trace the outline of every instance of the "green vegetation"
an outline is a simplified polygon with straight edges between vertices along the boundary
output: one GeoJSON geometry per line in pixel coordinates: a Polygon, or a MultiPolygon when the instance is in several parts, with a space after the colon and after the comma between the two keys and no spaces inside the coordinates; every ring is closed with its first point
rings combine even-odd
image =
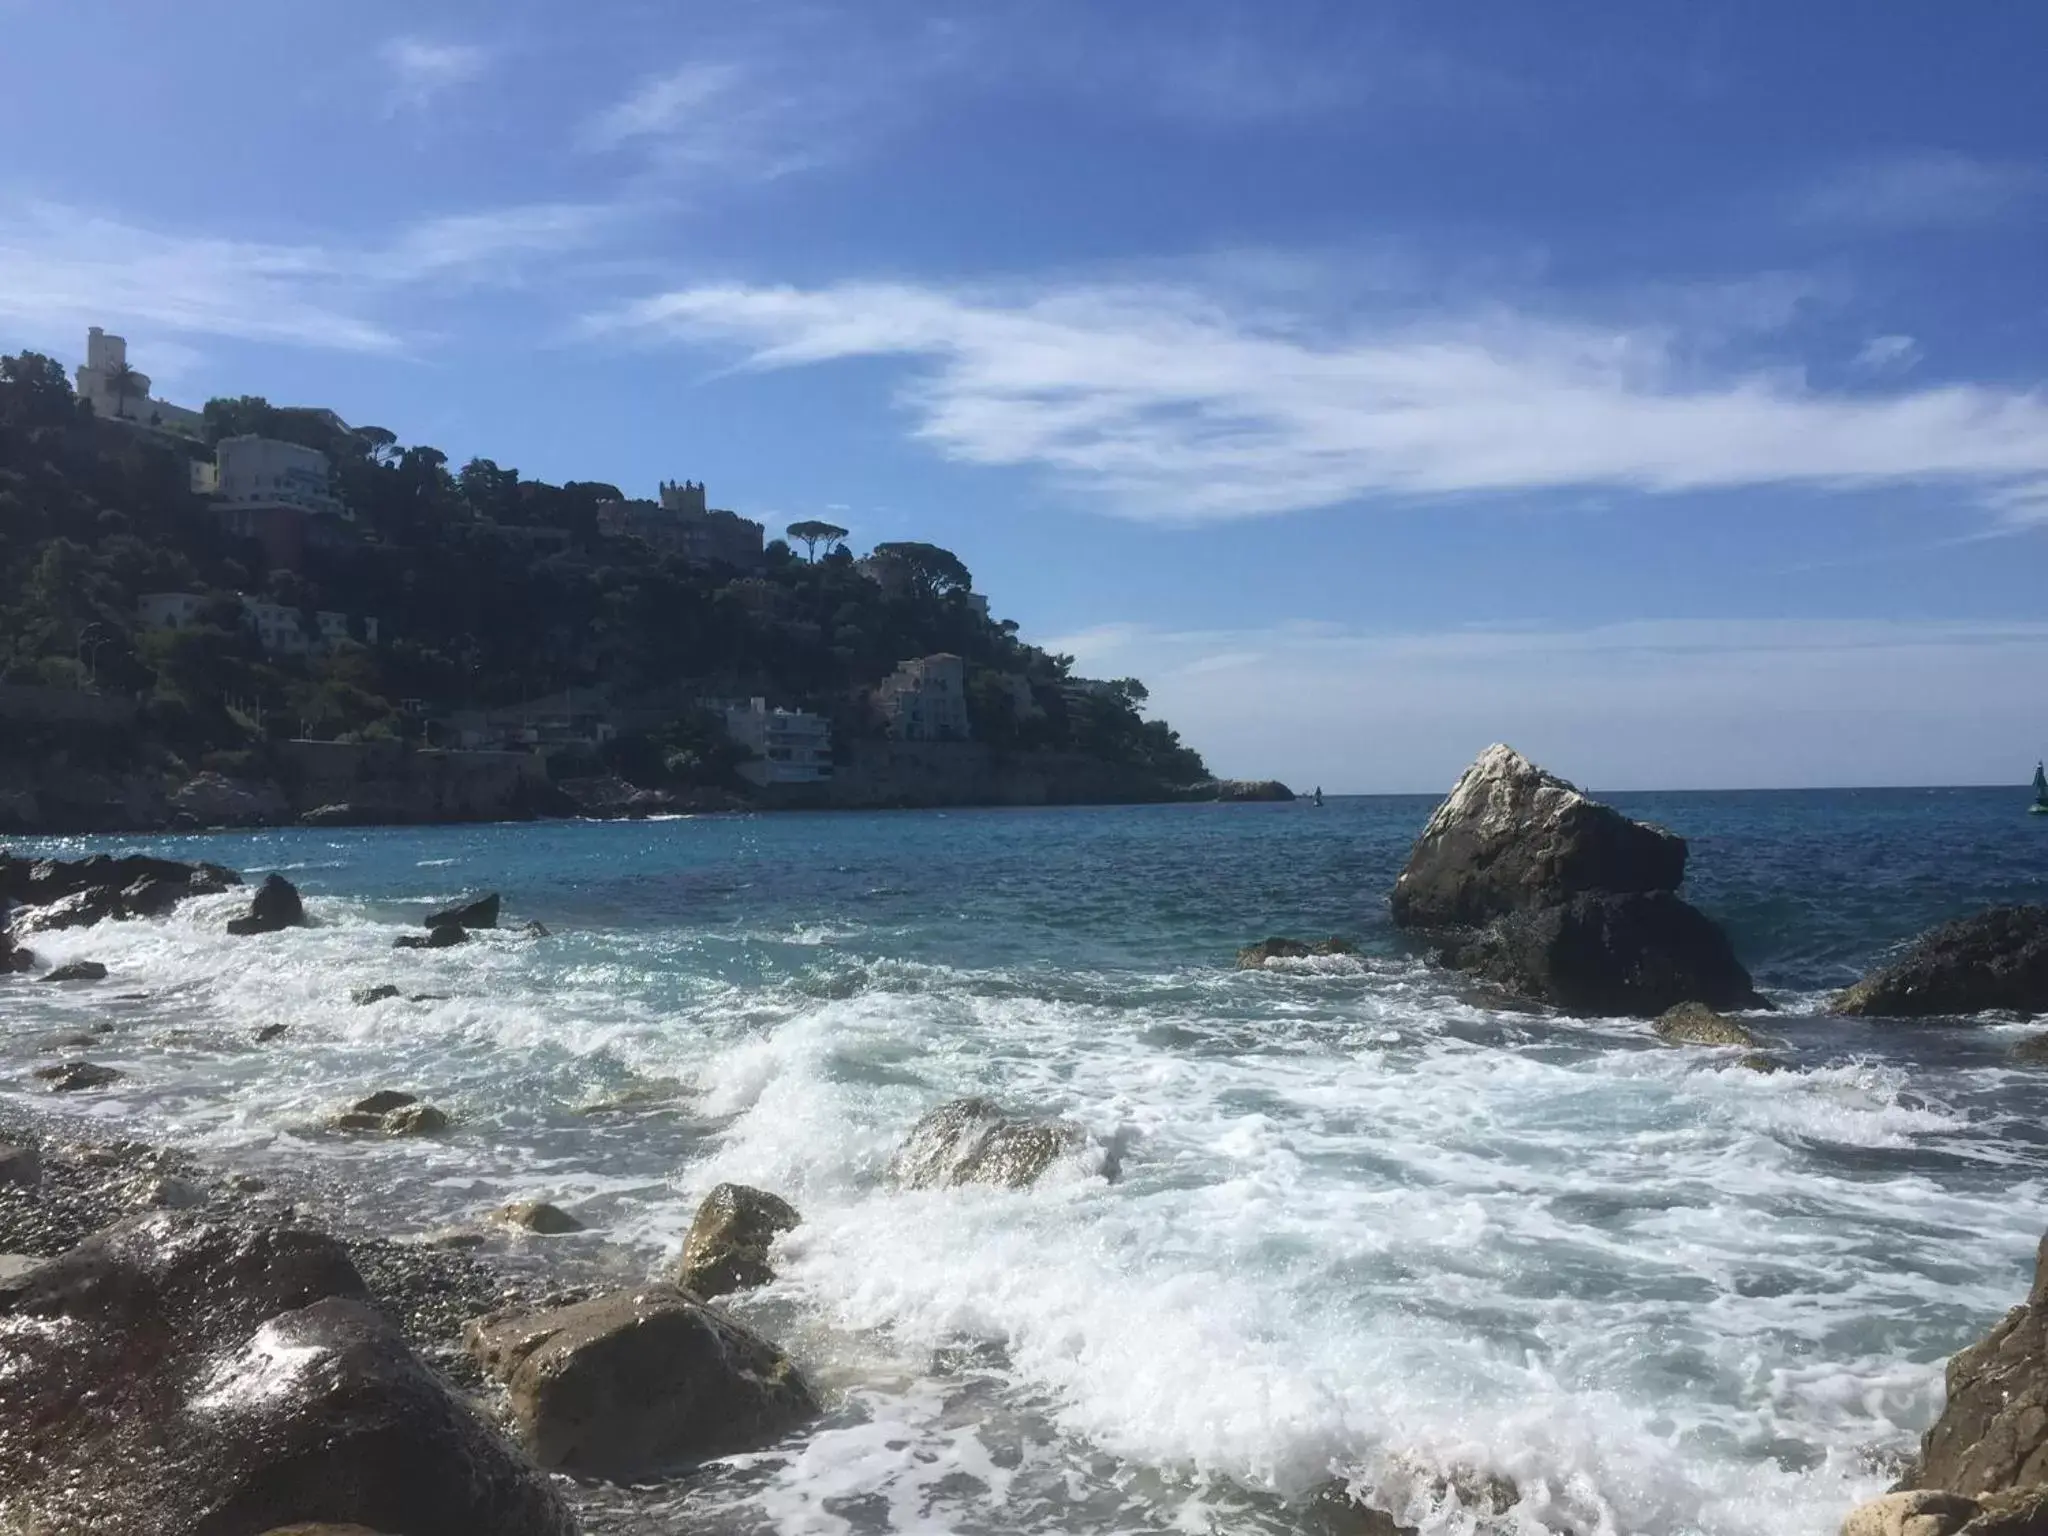
{"type": "Polygon", "coordinates": [[[481,457],[452,472],[445,454],[377,427],[347,428],[327,411],[278,408],[257,397],[210,400],[203,411],[208,441],[252,432],[320,449],[355,523],[347,540],[307,550],[300,571],[270,567],[258,542],[223,532],[191,487],[191,465],[211,448],[96,419],[52,359],[29,353],[0,359],[0,680],[124,694],[140,704],[138,745],[185,763],[240,761],[280,736],[428,741],[437,717],[601,686],[613,703],[667,722],[606,746],[607,766],[641,784],[727,781],[734,757],[693,701],[758,695],[830,716],[840,746],[882,732],[863,695],[905,658],[952,651],[966,660],[974,735],[1001,750],[1079,750],[1140,769],[1164,787],[1205,777],[1202,761],[1162,722],[1141,717],[1142,685],[1079,686],[1070,679],[1071,659],[1032,647],[970,600],[972,576],[955,554],[927,543],[884,543],[860,563],[842,545],[848,530],[812,520],[788,528],[809,559],[774,541],[759,572],[702,568],[599,528],[598,508],[621,493],[607,482],[539,483],[481,457]],[[266,655],[243,620],[240,593],[299,609],[307,633],[317,610],[351,615],[355,637],[312,656],[266,655]],[[143,631],[137,601],[151,592],[200,592],[205,600],[190,628],[143,631]],[[379,644],[364,644],[364,617],[377,620],[379,644]]]}

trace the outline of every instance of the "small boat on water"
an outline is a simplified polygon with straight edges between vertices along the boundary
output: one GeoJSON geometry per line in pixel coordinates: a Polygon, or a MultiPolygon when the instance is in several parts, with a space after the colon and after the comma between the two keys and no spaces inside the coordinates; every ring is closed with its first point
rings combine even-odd
{"type": "Polygon", "coordinates": [[[2029,809],[2032,815],[2048,815],[2048,768],[2041,762],[2037,761],[2037,768],[2033,780],[2035,802],[2029,809]]]}
{"type": "MultiPolygon", "coordinates": [[[[1315,807],[1322,807],[1324,804],[1324,795],[1319,785],[1313,790],[1312,803],[1315,807]]],[[[2037,779],[2041,776],[2037,773],[2037,779]]]]}

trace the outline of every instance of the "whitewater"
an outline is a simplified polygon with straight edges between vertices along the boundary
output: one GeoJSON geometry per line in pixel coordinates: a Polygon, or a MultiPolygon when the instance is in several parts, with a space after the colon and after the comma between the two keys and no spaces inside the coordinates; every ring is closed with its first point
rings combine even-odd
{"type": "Polygon", "coordinates": [[[37,936],[44,959],[103,961],[106,983],[0,992],[0,1095],[126,1136],[179,1143],[252,1172],[318,1173],[376,1231],[431,1234],[517,1198],[551,1199],[589,1230],[516,1243],[523,1261],[620,1281],[672,1262],[698,1200],[722,1179],[777,1191],[805,1217],[777,1246],[777,1282],[731,1304],[792,1351],[828,1405],[824,1420],[783,1442],[622,1501],[619,1530],[832,1532],[1299,1532],[1304,1497],[1334,1476],[1426,1532],[1821,1533],[1889,1482],[1941,1405],[1941,1363],[2025,1293],[2048,1177],[2040,1071],[2007,1061],[2025,1026],[1894,1027],[1817,1017],[1817,1001],[1914,930],[1987,901],[2037,896],[2047,847],[1990,791],[1614,797],[1694,840],[1688,895],[1725,924],[1780,1013],[1754,1020],[1791,1069],[1764,1075],[1725,1051],[1664,1046],[1640,1023],[1504,1010],[1400,943],[1384,897],[1431,802],[1393,797],[1301,805],[682,818],[651,822],[47,839],[20,852],[150,851],[292,878],[318,926],[242,940],[222,932],[247,893],[196,898],[166,918],[37,936]],[[899,1190],[886,1167],[921,1113],[967,1093],[1079,1124],[1089,1144],[1032,1189],[899,1190]],[[456,1118],[436,1140],[347,1139],[322,1128],[337,1106],[386,1086],[420,1093],[456,1118]],[[106,1092],[55,1102],[29,1080],[44,1036],[110,1025],[86,1054],[126,1074],[106,1092]],[[432,906],[499,889],[505,925],[451,951],[393,951],[432,906]],[[1360,953],[1236,971],[1234,949],[1268,934],[1351,937],[1360,953]],[[1485,1478],[1512,1483],[1512,1507],[1487,1511],[1485,1478]],[[350,991],[388,983],[402,996],[357,1006],[350,991]]]}

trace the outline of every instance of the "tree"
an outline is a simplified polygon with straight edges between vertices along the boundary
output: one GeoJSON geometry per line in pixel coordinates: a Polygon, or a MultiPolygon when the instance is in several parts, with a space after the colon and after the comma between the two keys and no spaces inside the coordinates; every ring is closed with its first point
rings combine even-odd
{"type": "Polygon", "coordinates": [[[0,425],[53,426],[68,422],[76,411],[72,388],[61,365],[44,354],[28,352],[0,358],[0,425]]]}
{"type": "Polygon", "coordinates": [[[209,445],[217,445],[223,438],[246,435],[274,435],[271,430],[277,412],[264,397],[246,395],[238,397],[216,397],[208,400],[203,408],[204,437],[209,445]]]}
{"type": "Polygon", "coordinates": [[[904,576],[910,589],[921,597],[943,596],[949,593],[971,591],[972,577],[962,561],[950,551],[928,543],[908,541],[877,544],[872,554],[876,561],[895,566],[904,576]]]}
{"type": "Polygon", "coordinates": [[[791,540],[805,543],[808,558],[815,564],[817,544],[824,543],[828,547],[847,537],[849,530],[821,520],[804,520],[787,526],[786,533],[791,540]]]}
{"type": "Polygon", "coordinates": [[[1128,704],[1134,708],[1147,702],[1149,698],[1149,691],[1139,679],[1132,677],[1112,680],[1107,685],[1108,692],[1121,698],[1128,704]]]}
{"type": "Polygon", "coordinates": [[[367,425],[353,429],[353,437],[360,442],[364,453],[372,462],[382,466],[394,464],[398,459],[400,451],[396,434],[388,429],[367,425]]]}
{"type": "Polygon", "coordinates": [[[108,378],[109,388],[116,401],[116,417],[126,416],[126,403],[134,399],[147,397],[145,382],[142,375],[131,366],[124,362],[111,371],[108,378]]]}

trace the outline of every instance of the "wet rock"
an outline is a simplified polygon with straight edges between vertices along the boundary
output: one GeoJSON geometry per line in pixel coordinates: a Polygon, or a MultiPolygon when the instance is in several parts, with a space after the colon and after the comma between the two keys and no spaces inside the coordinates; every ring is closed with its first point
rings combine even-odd
{"type": "Polygon", "coordinates": [[[33,967],[35,960],[33,952],[17,943],[6,924],[5,904],[0,902],[0,976],[27,971],[33,967]]]}
{"type": "Polygon", "coordinates": [[[207,1193],[192,1181],[174,1176],[154,1176],[146,1175],[124,1187],[121,1193],[121,1203],[131,1209],[164,1209],[177,1210],[194,1209],[207,1203],[207,1193]]]}
{"type": "Polygon", "coordinates": [[[239,874],[210,863],[189,864],[145,855],[112,856],[99,853],[74,861],[48,859],[31,860],[0,853],[0,899],[39,907],[85,891],[100,890],[116,894],[144,879],[159,882],[190,895],[219,890],[241,883],[239,874]]]}
{"type": "Polygon", "coordinates": [[[1301,1528],[1304,1536],[1417,1536],[1416,1528],[1403,1524],[1384,1511],[1364,1504],[1354,1498],[1347,1483],[1341,1479],[1331,1479],[1317,1487],[1308,1499],[1301,1528]]]}
{"type": "Polygon", "coordinates": [[[44,983],[87,982],[105,980],[108,973],[105,965],[97,961],[81,960],[71,962],[55,967],[41,978],[44,983]]]}
{"type": "Polygon", "coordinates": [[[38,1148],[0,1143],[0,1184],[32,1188],[39,1183],[41,1176],[41,1158],[38,1148]]]}
{"type": "Polygon", "coordinates": [[[424,919],[423,925],[431,930],[451,925],[466,929],[495,928],[499,919],[501,897],[496,891],[470,902],[437,912],[424,919]]]}
{"type": "Polygon", "coordinates": [[[598,1477],[633,1478],[702,1458],[760,1446],[818,1412],[816,1404],[797,1369],[779,1349],[721,1312],[673,1287],[652,1286],[598,1297],[567,1307],[527,1315],[491,1314],[470,1326],[469,1351],[485,1371],[505,1384],[521,1439],[540,1465],[598,1477]]]}
{"type": "Polygon", "coordinates": [[[39,1069],[32,1075],[51,1092],[71,1092],[91,1090],[107,1086],[121,1078],[123,1074],[115,1069],[83,1061],[74,1061],[39,1069]]]}
{"type": "Polygon", "coordinates": [[[1684,1002],[1667,1010],[1654,1022],[1654,1032],[1661,1038],[1673,1044],[1756,1047],[1763,1043],[1756,1035],[1740,1023],[1696,1002],[1684,1002]]]}
{"type": "Polygon", "coordinates": [[[72,893],[35,908],[17,921],[23,933],[57,931],[92,925],[114,916],[119,909],[119,891],[109,888],[93,888],[72,893]]]}
{"type": "Polygon", "coordinates": [[[1581,893],[1560,904],[1512,914],[1477,933],[1449,939],[1439,958],[1522,997],[1578,1014],[1653,1016],[1692,1000],[1714,1009],[1764,1006],[1723,931],[1710,919],[1668,891],[1632,894],[1581,893]]]}
{"type": "Polygon", "coordinates": [[[1079,1152],[1087,1142],[1082,1130],[1066,1122],[1010,1115],[987,1098],[973,1097],[944,1104],[922,1117],[892,1161],[890,1172],[899,1183],[913,1189],[977,1183],[1022,1188],[1034,1183],[1058,1157],[1079,1152]]]}
{"type": "Polygon", "coordinates": [[[711,1298],[771,1282],[775,1276],[767,1257],[777,1234],[795,1228],[801,1219],[795,1208],[773,1193],[734,1183],[721,1183],[714,1188],[700,1205],[687,1236],[677,1274],[678,1283],[696,1295],[711,1298]]]}
{"type": "Polygon", "coordinates": [[[2025,1303],[2008,1313],[1983,1339],[1952,1356],[1946,1368],[1946,1403],[1940,1416],[1924,1437],[1915,1482],[1921,1489],[1940,1489],[1977,1498],[2048,1483],[2048,1239],[2044,1239],[2032,1289],[2025,1303]]]}
{"type": "Polygon", "coordinates": [[[527,1200],[510,1203],[490,1213],[490,1220],[498,1224],[517,1228],[539,1235],[563,1235],[585,1230],[583,1223],[551,1203],[539,1200],[527,1200]]]}
{"type": "Polygon", "coordinates": [[[1640,893],[1676,891],[1683,879],[1688,848],[1684,840],[1662,829],[1632,820],[1590,798],[1505,745],[1493,745],[1476,758],[1429,820],[1394,888],[1390,906],[1397,926],[1423,929],[1479,926],[1508,913],[1554,905],[1585,892],[1640,893]]]}
{"type": "Polygon", "coordinates": [[[2048,1031],[2030,1037],[2016,1044],[2010,1052],[2010,1059],[2016,1062],[2028,1064],[2048,1064],[2048,1031]]]}
{"type": "Polygon", "coordinates": [[[529,938],[545,938],[551,936],[551,931],[542,923],[538,920],[529,920],[520,930],[522,934],[529,938]]]}
{"type": "Polygon", "coordinates": [[[2048,906],[2000,906],[1938,926],[1921,936],[1900,959],[1875,971],[1835,998],[1830,1011],[1843,1015],[1885,1018],[1965,1016],[1997,1009],[2030,1015],[2048,1011],[2048,906]]]}
{"type": "Polygon", "coordinates": [[[1841,1536],[1951,1536],[1963,1529],[1980,1510],[1974,1499],[1935,1490],[1915,1490],[1889,1493],[1854,1508],[1841,1527],[1841,1536]]]}
{"type": "Polygon", "coordinates": [[[1771,1075],[1788,1070],[1787,1064],[1777,1058],[1762,1052],[1751,1052],[1745,1054],[1736,1060],[1735,1067],[1764,1075],[1771,1075]]]}
{"type": "Polygon", "coordinates": [[[456,946],[468,942],[470,937],[468,931],[459,925],[443,924],[422,935],[404,934],[395,939],[392,947],[400,949],[439,949],[456,946]]]}
{"type": "Polygon", "coordinates": [[[0,1462],[10,1469],[0,1493],[0,1528],[121,1532],[125,1536],[254,1533],[313,1520],[452,1536],[569,1536],[573,1525],[551,1485],[422,1366],[391,1323],[367,1305],[364,1282],[339,1243],[322,1233],[164,1212],[130,1219],[0,1287],[0,1339],[13,1369],[0,1374],[0,1462]]]}
{"type": "Polygon", "coordinates": [[[445,1112],[430,1104],[414,1104],[392,1111],[383,1116],[382,1128],[385,1134],[395,1136],[416,1136],[437,1135],[449,1129],[452,1122],[445,1112]]]}
{"type": "Polygon", "coordinates": [[[281,1037],[287,1033],[291,1026],[281,1023],[273,1023],[259,1028],[255,1036],[257,1043],[265,1043],[281,1037]]]}
{"type": "Polygon", "coordinates": [[[1978,1500],[1978,1513],[1962,1528],[1963,1536],[2048,1536],[2048,1486],[2035,1485],[1985,1495],[1978,1500]]]}
{"type": "Polygon", "coordinates": [[[1355,954],[1355,946],[1347,940],[1334,936],[1311,943],[1277,935],[1238,950],[1236,960],[1237,969],[1260,969],[1273,959],[1301,959],[1315,956],[1355,954]]]}
{"type": "Polygon", "coordinates": [[[419,1102],[416,1095],[396,1090],[379,1090],[350,1105],[351,1112],[380,1115],[419,1102]]]}
{"type": "Polygon", "coordinates": [[[99,1036],[89,1031],[72,1031],[52,1034],[37,1038],[34,1049],[44,1052],[72,1051],[90,1049],[99,1043],[99,1036]]]}
{"type": "Polygon", "coordinates": [[[451,1122],[445,1113],[432,1105],[420,1102],[414,1095],[396,1090],[381,1090],[359,1101],[330,1121],[333,1128],[346,1131],[373,1132],[394,1136],[413,1136],[438,1134],[448,1129],[451,1122]]]}
{"type": "Polygon", "coordinates": [[[357,987],[350,992],[351,1001],[359,1007],[401,996],[401,989],[393,984],[380,984],[372,986],[357,987]]]}
{"type": "Polygon", "coordinates": [[[293,884],[280,875],[273,873],[266,876],[252,898],[250,909],[244,916],[230,920],[227,927],[229,933],[237,935],[254,935],[275,932],[294,926],[304,926],[307,922],[299,892],[293,884]]]}
{"type": "Polygon", "coordinates": [[[284,825],[292,819],[289,803],[282,790],[272,782],[235,780],[214,772],[203,772],[186,782],[168,796],[176,825],[200,827],[244,827],[284,825]]]}

